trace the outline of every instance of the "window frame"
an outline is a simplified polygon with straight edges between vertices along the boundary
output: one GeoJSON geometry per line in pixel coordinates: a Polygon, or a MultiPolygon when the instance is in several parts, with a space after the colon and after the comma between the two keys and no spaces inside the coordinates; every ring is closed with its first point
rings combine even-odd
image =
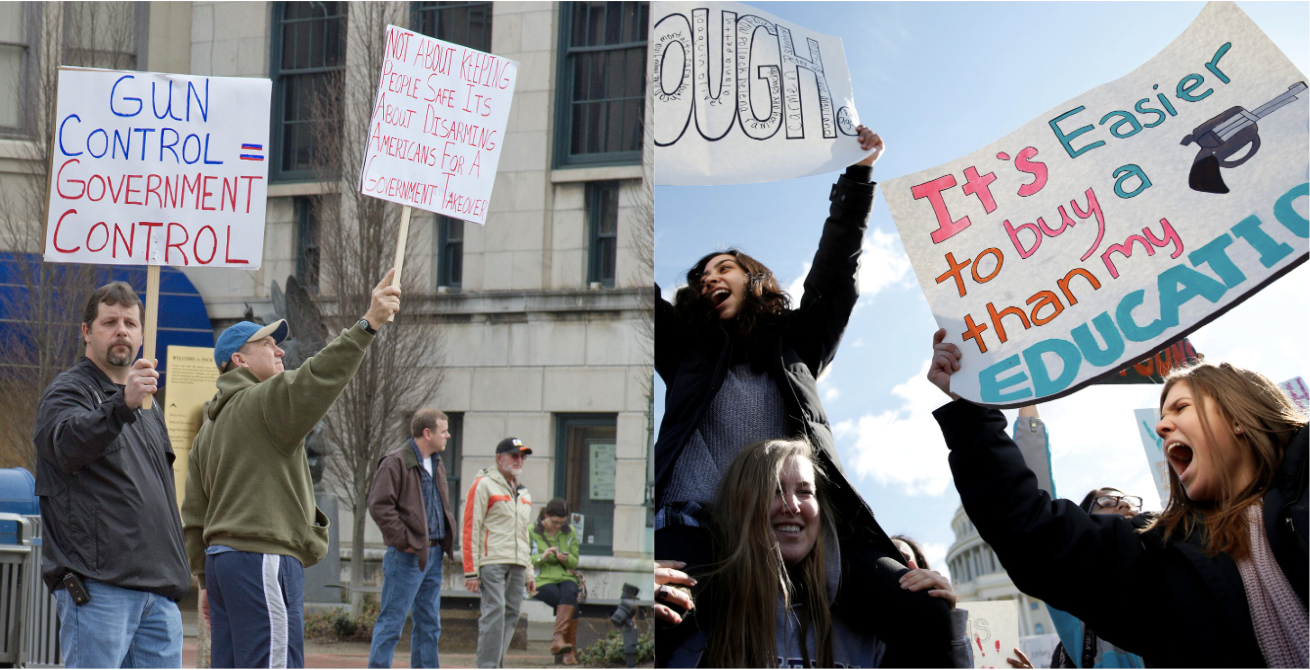
{"type": "MultiPolygon", "coordinates": [[[[569,448],[568,438],[569,428],[586,428],[595,427],[612,428],[615,432],[616,456],[618,442],[617,437],[618,413],[558,413],[554,415],[556,425],[554,449],[555,472],[554,477],[554,496],[569,501],[569,485],[570,465],[576,460],[578,468],[584,469],[588,466],[582,459],[571,459],[568,452],[569,448]]],[[[614,544],[617,500],[612,502],[609,514],[611,535],[610,544],[587,543],[585,537],[579,537],[579,555],[613,556],[614,544]]],[[[570,501],[569,506],[570,512],[580,512],[570,501]]]]}
{"type": "Polygon", "coordinates": [[[38,43],[41,31],[42,19],[40,9],[44,3],[22,2],[22,13],[23,33],[21,42],[0,41],[0,46],[21,47],[23,50],[14,92],[18,101],[17,109],[18,124],[14,126],[0,125],[0,138],[29,139],[34,135],[33,112],[34,96],[23,95],[23,92],[32,90],[36,64],[33,54],[39,47],[38,43]]]}
{"type": "Polygon", "coordinates": [[[322,217],[321,212],[322,196],[295,196],[293,200],[296,217],[296,235],[295,239],[296,255],[295,276],[305,289],[314,294],[318,294],[321,274],[322,248],[322,217]],[[305,245],[306,234],[312,230],[313,245],[305,245]],[[312,259],[312,269],[304,266],[311,261],[310,254],[306,252],[311,248],[315,252],[312,259]],[[315,202],[316,197],[320,202],[315,202]]]}
{"type": "MultiPolygon", "coordinates": [[[[344,74],[346,65],[349,10],[349,2],[338,2],[340,14],[322,19],[307,19],[303,21],[322,20],[339,17],[341,53],[339,65],[299,69],[289,73],[282,70],[283,40],[286,8],[289,2],[271,2],[269,79],[272,83],[272,96],[270,114],[270,138],[268,175],[269,183],[284,183],[317,181],[320,175],[312,168],[301,170],[282,170],[282,159],[285,140],[283,110],[286,98],[286,89],[284,77],[324,74],[339,72],[344,74]]],[[[336,121],[344,126],[344,119],[340,117],[336,121]]]]}
{"type": "Polygon", "coordinates": [[[620,197],[622,189],[622,179],[586,182],[584,197],[588,230],[588,242],[587,255],[588,259],[587,280],[588,286],[599,283],[602,288],[612,289],[616,287],[618,271],[618,248],[620,197]],[[614,231],[612,235],[602,235],[601,228],[604,207],[602,197],[598,192],[612,190],[615,203],[614,231]],[[605,250],[601,248],[601,240],[612,240],[612,244],[607,247],[613,254],[613,264],[614,276],[607,277],[603,276],[604,260],[602,256],[605,250]]]}
{"type": "Polygon", "coordinates": [[[436,259],[437,273],[437,288],[446,287],[450,293],[458,293],[462,288],[462,283],[466,222],[455,218],[442,215],[436,215],[437,239],[436,259]],[[450,264],[446,253],[447,247],[452,244],[459,244],[460,269],[459,278],[452,278],[450,264]],[[456,222],[460,224],[460,235],[458,240],[450,240],[450,225],[456,222]]]}
{"type": "Polygon", "coordinates": [[[448,427],[451,436],[444,451],[439,453],[446,469],[446,474],[448,497],[448,504],[454,508],[451,512],[455,522],[455,527],[450,530],[454,535],[453,548],[460,548],[461,536],[460,522],[462,518],[460,506],[464,501],[460,468],[463,456],[462,439],[464,416],[464,412],[443,412],[447,415],[448,427]]]}
{"type": "Polygon", "coordinates": [[[464,46],[491,53],[493,40],[494,15],[493,2],[489,0],[466,0],[462,2],[453,2],[446,6],[424,7],[425,1],[416,1],[411,3],[410,25],[414,31],[437,39],[442,39],[433,35],[429,35],[421,30],[423,13],[429,11],[440,17],[442,10],[459,9],[471,9],[477,7],[486,6],[488,10],[488,23],[486,29],[486,49],[470,44],[461,44],[464,46]]]}
{"type": "MultiPolygon", "coordinates": [[[[642,147],[645,142],[645,97],[648,93],[645,72],[648,60],[649,30],[648,20],[642,28],[647,37],[642,41],[608,45],[581,47],[571,47],[574,11],[584,2],[560,2],[558,16],[559,28],[556,52],[557,57],[555,103],[556,121],[552,167],[558,168],[599,167],[638,165],[642,162],[642,147]],[[574,83],[571,66],[573,54],[631,49],[639,46],[643,48],[642,85],[638,118],[642,126],[638,146],[636,150],[574,155],[570,154],[572,134],[572,91],[574,83]]],[[[641,0],[623,0],[627,2],[636,2],[641,0]]]]}

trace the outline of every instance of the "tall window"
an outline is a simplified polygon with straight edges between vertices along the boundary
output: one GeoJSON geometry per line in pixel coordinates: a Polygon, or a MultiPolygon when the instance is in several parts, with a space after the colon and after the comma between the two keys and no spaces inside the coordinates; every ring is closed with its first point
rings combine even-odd
{"type": "Polygon", "coordinates": [[[332,2],[280,2],[275,5],[271,69],[270,73],[274,84],[272,143],[270,178],[283,180],[312,179],[316,168],[328,167],[331,160],[330,139],[341,130],[340,86],[344,67],[346,3],[332,2]]]}
{"type": "Polygon", "coordinates": [[[462,287],[462,273],[464,221],[445,216],[437,215],[438,236],[437,259],[438,285],[455,289],[462,287]]]}
{"type": "Polygon", "coordinates": [[[296,242],[297,246],[296,269],[296,279],[310,292],[317,294],[320,263],[320,218],[318,208],[312,198],[301,196],[294,199],[297,221],[296,242]]]}
{"type": "Polygon", "coordinates": [[[613,553],[616,457],[616,436],[617,414],[562,414],[557,416],[555,495],[565,498],[571,512],[582,515],[580,550],[581,555],[609,555],[613,553]]]}
{"type": "Polygon", "coordinates": [[[465,492],[462,487],[459,467],[462,460],[462,435],[463,413],[455,413],[447,412],[448,420],[448,429],[451,435],[445,450],[440,455],[445,467],[448,490],[448,497],[452,515],[455,519],[456,527],[451,529],[454,534],[454,546],[459,548],[460,538],[459,524],[461,520],[460,505],[464,502],[465,492]]]}
{"type": "Polygon", "coordinates": [[[30,63],[28,14],[31,3],[21,2],[0,2],[0,134],[21,134],[25,129],[26,116],[23,103],[32,97],[23,93],[29,90],[28,80],[30,63]]]}
{"type": "Polygon", "coordinates": [[[559,44],[558,131],[555,154],[557,165],[614,164],[640,164],[644,111],[645,79],[649,2],[572,2],[560,4],[561,31],[559,44]]]}
{"type": "Polygon", "coordinates": [[[63,65],[126,70],[138,69],[139,44],[145,41],[147,14],[146,3],[113,1],[66,3],[63,9],[63,37],[66,42],[63,65]]]}
{"type": "Polygon", "coordinates": [[[492,2],[428,1],[414,3],[415,19],[413,23],[420,33],[445,41],[469,47],[480,51],[491,52],[492,2]]]}
{"type": "Polygon", "coordinates": [[[589,248],[588,283],[597,283],[606,288],[615,287],[618,221],[619,181],[603,181],[586,183],[586,202],[589,231],[589,248]]]}

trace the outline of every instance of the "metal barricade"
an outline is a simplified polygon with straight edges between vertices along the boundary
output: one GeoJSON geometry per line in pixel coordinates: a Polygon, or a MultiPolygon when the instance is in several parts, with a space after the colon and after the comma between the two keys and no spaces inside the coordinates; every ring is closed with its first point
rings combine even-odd
{"type": "Polygon", "coordinates": [[[41,576],[42,546],[40,516],[25,516],[32,531],[25,569],[25,581],[23,585],[26,599],[22,629],[20,663],[26,667],[57,668],[64,667],[58,639],[59,623],[54,596],[48,590],[41,576]]]}
{"type": "Polygon", "coordinates": [[[0,522],[8,522],[15,526],[17,544],[0,544],[0,663],[13,666],[20,666],[24,660],[22,652],[22,631],[24,607],[27,600],[25,586],[31,549],[30,542],[31,535],[29,522],[21,515],[0,513],[0,522]]]}

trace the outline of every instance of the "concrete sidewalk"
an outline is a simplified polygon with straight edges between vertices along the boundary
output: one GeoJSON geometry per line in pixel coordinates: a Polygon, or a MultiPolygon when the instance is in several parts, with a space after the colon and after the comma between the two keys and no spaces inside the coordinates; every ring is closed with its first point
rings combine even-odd
{"type": "MultiPolygon", "coordinates": [[[[366,668],[370,645],[364,643],[336,643],[328,644],[305,640],[305,668],[366,668]]],[[[505,663],[505,668],[541,668],[554,666],[554,656],[549,653],[549,642],[529,642],[527,650],[511,649],[505,663]]],[[[470,653],[452,653],[440,653],[439,661],[443,668],[476,668],[475,655],[470,653]]],[[[187,636],[184,641],[182,668],[196,668],[196,638],[187,636]]],[[[393,660],[393,668],[409,668],[409,653],[407,644],[398,644],[393,660]]]]}

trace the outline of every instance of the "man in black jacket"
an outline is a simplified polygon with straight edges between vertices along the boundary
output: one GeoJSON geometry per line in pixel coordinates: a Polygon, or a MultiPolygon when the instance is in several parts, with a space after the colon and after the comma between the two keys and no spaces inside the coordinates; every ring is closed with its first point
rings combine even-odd
{"type": "Polygon", "coordinates": [[[40,498],[43,534],[43,578],[56,597],[61,624],[60,643],[66,667],[174,667],[181,666],[182,628],[177,601],[187,594],[191,583],[171,468],[174,458],[160,406],[142,410],[142,401],[157,389],[156,361],[135,360],[143,339],[141,302],[129,284],[115,281],[92,292],[83,315],[82,331],[86,355],[52,382],[41,399],[33,439],[39,457],[35,491],[40,498]]]}

